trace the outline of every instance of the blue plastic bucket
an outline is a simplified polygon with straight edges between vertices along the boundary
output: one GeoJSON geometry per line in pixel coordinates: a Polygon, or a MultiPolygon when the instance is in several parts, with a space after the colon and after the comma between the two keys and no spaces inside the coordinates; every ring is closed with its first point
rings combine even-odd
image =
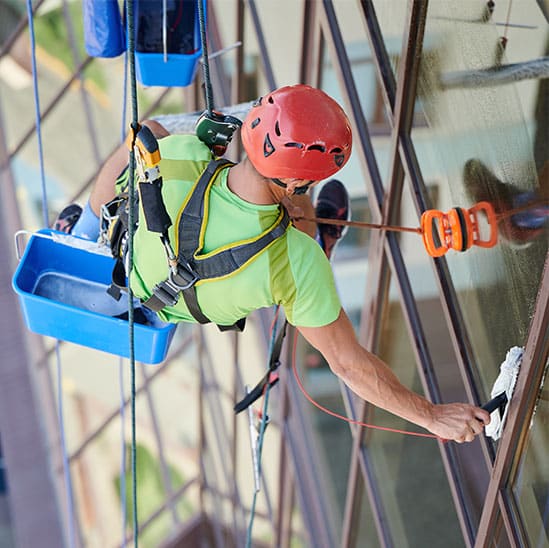
{"type": "Polygon", "coordinates": [[[190,85],[194,78],[202,53],[198,12],[198,1],[203,1],[204,13],[206,15],[206,0],[181,0],[168,2],[165,22],[163,18],[163,8],[160,0],[136,0],[134,8],[136,37],[135,57],[136,65],[136,76],[143,85],[148,86],[183,87],[190,85]],[[165,23],[167,32],[164,37],[163,30],[165,23]],[[166,55],[163,54],[166,46],[166,55]]]}
{"type": "MultiPolygon", "coordinates": [[[[91,243],[46,228],[31,236],[12,281],[13,287],[18,295],[22,311],[27,327],[35,333],[78,344],[127,358],[130,354],[128,321],[112,316],[127,311],[127,299],[123,297],[119,303],[106,293],[110,285],[114,261],[112,257],[69,245],[70,240],[91,243]]],[[[134,342],[135,360],[154,365],[164,360],[176,327],[175,323],[153,326],[134,323],[134,342]]]]}
{"type": "Polygon", "coordinates": [[[138,79],[143,85],[148,86],[183,87],[190,85],[194,78],[199,61],[202,55],[202,49],[193,54],[168,54],[166,61],[162,53],[135,53],[136,65],[136,75],[138,79]]]}

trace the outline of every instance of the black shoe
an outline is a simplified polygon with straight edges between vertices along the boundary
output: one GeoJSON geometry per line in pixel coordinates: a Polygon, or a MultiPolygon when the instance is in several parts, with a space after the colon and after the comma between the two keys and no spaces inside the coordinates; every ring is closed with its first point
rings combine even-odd
{"type": "MultiPolygon", "coordinates": [[[[463,177],[466,191],[473,202],[486,201],[492,204],[497,216],[531,203],[535,204],[537,200],[534,192],[520,190],[515,185],[500,181],[479,159],[469,159],[464,166],[463,177]]],[[[533,205],[532,209],[513,215],[504,215],[498,226],[499,234],[508,242],[519,247],[527,246],[544,232],[544,227],[547,219],[544,207],[533,205]]]]}
{"type": "MultiPolygon", "coordinates": [[[[349,196],[345,187],[339,180],[331,179],[321,188],[316,203],[315,212],[316,218],[327,218],[337,220],[350,220],[351,212],[349,196]]],[[[337,243],[345,234],[348,228],[347,226],[322,224],[319,223],[317,229],[317,240],[325,251],[326,255],[330,258],[337,243]]]]}
{"type": "Polygon", "coordinates": [[[58,216],[53,226],[54,229],[65,233],[69,234],[73,231],[74,226],[79,219],[82,213],[82,207],[77,204],[70,204],[63,209],[58,216]]]}

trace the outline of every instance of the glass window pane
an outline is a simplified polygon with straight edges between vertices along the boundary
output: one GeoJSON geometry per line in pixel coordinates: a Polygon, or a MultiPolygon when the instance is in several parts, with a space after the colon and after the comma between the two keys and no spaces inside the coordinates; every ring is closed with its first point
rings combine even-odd
{"type": "MultiPolygon", "coordinates": [[[[314,450],[319,466],[322,470],[322,486],[327,492],[331,499],[330,506],[333,510],[334,521],[337,525],[337,530],[341,530],[346,495],[352,439],[349,427],[346,423],[323,412],[316,407],[307,405],[307,409],[312,419],[316,441],[314,450]],[[338,451],[333,451],[336,446],[338,451]]],[[[318,404],[338,414],[345,415],[345,409],[342,398],[338,379],[332,372],[321,354],[300,337],[298,347],[298,363],[302,364],[299,369],[299,374],[305,389],[318,404]]]]}
{"type": "MultiPolygon", "coordinates": [[[[368,438],[367,446],[375,468],[375,476],[394,543],[399,546],[434,546],[442,537],[448,542],[461,542],[462,537],[447,479],[437,444],[434,440],[419,438],[388,432],[373,431],[368,438]]],[[[391,300],[385,314],[379,355],[387,362],[404,385],[419,393],[423,393],[400,304],[391,300]]],[[[399,429],[418,431],[417,427],[376,408],[372,414],[372,422],[399,429]]]]}
{"type": "MultiPolygon", "coordinates": [[[[471,340],[485,393],[489,392],[509,347],[524,343],[547,249],[547,233],[541,228],[548,218],[546,212],[528,214],[524,220],[511,216],[510,211],[520,204],[540,200],[549,189],[549,178],[545,181],[540,167],[549,157],[545,148],[545,159],[539,159],[532,147],[532,128],[547,126],[533,117],[536,101],[546,104],[549,100],[540,80],[521,81],[520,85],[501,85],[487,79],[474,88],[467,84],[466,75],[477,69],[498,65],[497,50],[503,30],[498,26],[477,23],[482,14],[482,3],[462,2],[438,2],[431,5],[428,15],[418,91],[427,126],[413,128],[413,141],[425,181],[438,184],[437,208],[445,212],[455,207],[468,208],[481,201],[489,201],[501,216],[497,226],[498,244],[489,250],[475,245],[465,252],[450,250],[446,256],[471,340]]],[[[546,31],[541,28],[523,31],[522,42],[514,29],[512,51],[524,60],[543,56],[546,51],[546,31]]],[[[539,9],[536,2],[523,2],[524,13],[513,12],[513,17],[529,17],[531,21],[539,20],[539,9]]],[[[485,214],[477,215],[482,239],[486,239],[489,229],[485,214]]],[[[492,16],[495,21],[505,19],[505,14],[498,11],[492,16]]],[[[509,62],[504,55],[500,63],[509,62]]]]}
{"type": "MultiPolygon", "coordinates": [[[[513,484],[512,491],[515,497],[517,506],[529,544],[534,547],[549,546],[549,460],[547,456],[547,448],[549,444],[549,384],[544,381],[529,430],[525,449],[521,457],[516,478],[513,484]]],[[[549,363],[546,367],[546,374],[548,369],[549,363]]]]}

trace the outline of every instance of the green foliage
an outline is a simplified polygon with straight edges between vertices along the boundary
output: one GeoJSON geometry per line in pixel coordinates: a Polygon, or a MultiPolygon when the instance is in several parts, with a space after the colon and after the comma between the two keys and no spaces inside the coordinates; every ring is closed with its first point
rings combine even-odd
{"type": "MultiPolygon", "coordinates": [[[[145,446],[138,444],[136,448],[137,504],[137,518],[140,525],[162,506],[167,497],[163,481],[160,463],[145,446]]],[[[156,547],[169,534],[171,527],[171,518],[170,511],[166,509],[147,527],[140,536],[140,544],[145,547],[156,547]]],[[[125,488],[127,527],[131,531],[133,517],[133,490],[131,460],[131,448],[128,444],[126,451],[127,458],[125,480],[125,488]]],[[[180,519],[184,520],[192,515],[194,509],[189,501],[183,498],[176,504],[176,510],[180,519]]],[[[168,464],[168,471],[173,492],[184,484],[184,478],[172,465],[168,464]]],[[[113,482],[117,495],[120,495],[120,489],[121,479],[118,475],[113,482]]]]}

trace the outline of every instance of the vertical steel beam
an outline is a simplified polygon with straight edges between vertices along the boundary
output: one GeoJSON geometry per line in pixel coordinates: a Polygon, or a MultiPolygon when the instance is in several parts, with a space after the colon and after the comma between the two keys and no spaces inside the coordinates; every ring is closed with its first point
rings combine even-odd
{"type": "Polygon", "coordinates": [[[259,46],[264,72],[269,89],[274,91],[277,87],[276,81],[270,59],[269,53],[265,39],[255,0],[248,0],[248,4],[252,20],[259,46]]]}
{"type": "Polygon", "coordinates": [[[314,87],[318,87],[320,81],[320,77],[322,58],[322,39],[319,26],[317,20],[318,6],[316,0],[305,0],[303,4],[302,38],[301,55],[299,71],[299,78],[301,83],[308,83],[314,87]]]}
{"type": "MultiPolygon", "coordinates": [[[[370,203],[374,216],[381,218],[381,210],[384,198],[384,189],[366,119],[362,110],[350,63],[332,2],[328,0],[322,2],[323,9],[319,15],[327,46],[333,59],[338,61],[334,64],[346,101],[350,106],[348,113],[353,126],[355,148],[368,176],[370,203]]],[[[369,468],[369,460],[361,459],[360,450],[364,433],[360,427],[353,431],[354,439],[350,467],[349,485],[358,481],[357,472],[361,469],[369,498],[380,543],[384,546],[392,546],[391,535],[384,509],[377,495],[379,491],[375,476],[369,468]]],[[[350,541],[357,526],[358,513],[361,497],[361,487],[348,491],[344,520],[342,546],[346,546],[350,541]]],[[[380,257],[383,252],[383,245],[371,247],[369,254],[369,260],[375,250],[380,257]]],[[[357,417],[360,421],[367,412],[367,405],[361,407],[361,414],[357,417]]]]}
{"type": "Polygon", "coordinates": [[[175,528],[180,521],[175,504],[177,502],[174,498],[174,491],[170,474],[168,463],[165,455],[164,448],[163,438],[160,431],[160,427],[157,414],[156,407],[151,391],[147,370],[145,364],[140,364],[140,367],[143,380],[143,389],[146,398],[152,425],[152,428],[157,449],[163,486],[168,500],[167,504],[172,520],[172,526],[175,528]]]}

